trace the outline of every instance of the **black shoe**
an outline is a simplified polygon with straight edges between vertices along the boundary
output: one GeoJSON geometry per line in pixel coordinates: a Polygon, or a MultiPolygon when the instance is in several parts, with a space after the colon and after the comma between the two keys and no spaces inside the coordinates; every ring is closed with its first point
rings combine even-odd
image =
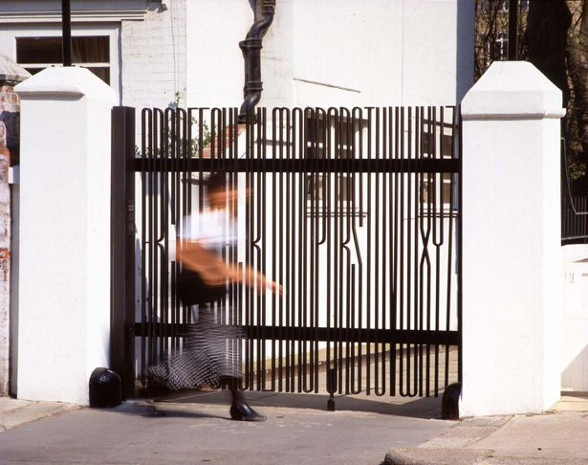
{"type": "Polygon", "coordinates": [[[249,406],[247,402],[240,401],[238,402],[233,402],[230,409],[230,415],[233,420],[241,421],[258,422],[262,422],[266,420],[266,417],[257,413],[249,406]]]}

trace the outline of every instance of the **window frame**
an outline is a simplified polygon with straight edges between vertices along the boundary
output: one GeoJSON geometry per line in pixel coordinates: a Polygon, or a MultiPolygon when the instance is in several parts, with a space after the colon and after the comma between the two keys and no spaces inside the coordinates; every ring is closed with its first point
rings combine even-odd
{"type": "MultiPolygon", "coordinates": [[[[119,104],[121,100],[120,49],[120,23],[100,23],[82,24],[76,23],[72,24],[72,37],[77,37],[84,36],[88,37],[97,36],[109,36],[109,50],[110,60],[109,64],[110,72],[110,86],[115,90],[119,104]]],[[[42,24],[21,24],[17,25],[9,24],[0,26],[0,52],[6,55],[16,61],[17,55],[17,39],[36,37],[61,37],[62,32],[60,24],[54,23],[44,23],[42,24]]],[[[88,66],[80,65],[86,67],[98,67],[93,63],[88,66]]]]}

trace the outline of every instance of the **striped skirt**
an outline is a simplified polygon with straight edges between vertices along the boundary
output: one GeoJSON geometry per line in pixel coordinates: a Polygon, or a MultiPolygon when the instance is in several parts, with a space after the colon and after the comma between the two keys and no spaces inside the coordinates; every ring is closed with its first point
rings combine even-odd
{"type": "Polygon", "coordinates": [[[197,323],[189,326],[188,333],[184,341],[183,347],[174,350],[165,355],[160,362],[150,367],[148,374],[149,385],[163,387],[171,390],[198,389],[206,384],[214,388],[220,387],[221,379],[227,377],[240,378],[242,373],[238,347],[240,341],[244,336],[243,332],[236,326],[224,324],[226,320],[226,310],[200,307],[197,323]]]}
{"type": "Polygon", "coordinates": [[[228,324],[227,309],[218,304],[223,300],[227,291],[225,286],[212,287],[205,285],[197,273],[183,269],[176,284],[177,295],[185,306],[192,308],[193,324],[188,326],[188,333],[181,346],[165,354],[160,361],[148,369],[148,382],[150,386],[167,388],[171,390],[198,389],[206,384],[212,387],[220,387],[221,377],[241,378],[241,364],[238,347],[245,334],[236,326],[228,324]]]}

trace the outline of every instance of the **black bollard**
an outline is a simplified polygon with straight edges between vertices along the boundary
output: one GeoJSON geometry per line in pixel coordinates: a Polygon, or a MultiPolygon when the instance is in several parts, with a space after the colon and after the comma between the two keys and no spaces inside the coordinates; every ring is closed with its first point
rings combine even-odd
{"type": "Polygon", "coordinates": [[[455,420],[459,420],[459,400],[461,393],[461,383],[454,383],[446,387],[442,400],[442,419],[455,420]]]}
{"type": "Polygon", "coordinates": [[[92,372],[89,383],[90,407],[95,408],[115,407],[121,404],[122,398],[121,378],[118,374],[111,370],[103,367],[99,367],[92,372]]]}

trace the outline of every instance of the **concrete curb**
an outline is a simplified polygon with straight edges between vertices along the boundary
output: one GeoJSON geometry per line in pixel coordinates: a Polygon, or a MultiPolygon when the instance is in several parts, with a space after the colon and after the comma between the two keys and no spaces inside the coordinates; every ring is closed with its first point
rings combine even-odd
{"type": "Polygon", "coordinates": [[[392,448],[387,452],[384,462],[387,465],[483,465],[485,461],[493,456],[494,450],[451,449],[404,448],[392,448]]]}
{"type": "Polygon", "coordinates": [[[7,397],[0,397],[0,433],[44,418],[53,417],[68,412],[84,408],[75,404],[71,404],[55,402],[39,402],[18,400],[7,397]]]}

